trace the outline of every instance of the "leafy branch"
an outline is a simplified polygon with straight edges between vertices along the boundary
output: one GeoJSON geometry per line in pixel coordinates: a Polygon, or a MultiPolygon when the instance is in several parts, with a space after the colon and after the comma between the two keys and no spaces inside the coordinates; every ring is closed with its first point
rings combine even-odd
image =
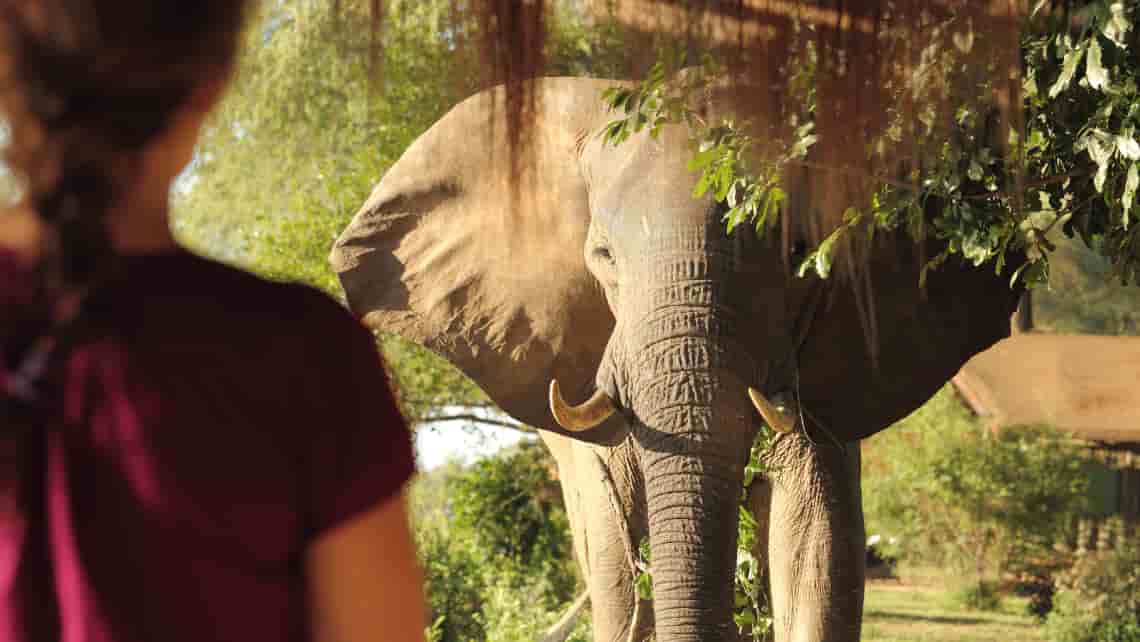
{"type": "MultiPolygon", "coordinates": [[[[1054,249],[1047,234],[1058,226],[1110,259],[1124,283],[1134,279],[1140,266],[1140,241],[1135,233],[1133,212],[1140,189],[1140,61],[1133,43],[1135,5],[1112,0],[1092,0],[1078,10],[1076,20],[1035,10],[1022,43],[1026,129],[1008,131],[1004,158],[994,146],[992,109],[985,106],[994,89],[993,81],[972,87],[959,59],[972,48],[976,34],[949,19],[940,33],[949,34],[949,46],[936,39],[923,52],[923,61],[903,93],[917,94],[939,68],[962,102],[954,112],[952,130],[931,158],[909,161],[910,170],[900,177],[862,176],[880,184],[869,204],[851,204],[839,224],[805,259],[797,273],[829,276],[835,249],[844,236],[861,227],[871,234],[905,227],[917,241],[931,234],[946,244],[946,250],[926,263],[921,278],[955,254],[977,266],[989,264],[1001,275],[1011,257],[1021,261],[1010,282],[1031,287],[1047,281],[1049,255],[1054,249]]],[[[666,124],[684,125],[695,150],[688,167],[698,174],[693,197],[709,196],[725,206],[724,222],[729,233],[742,223],[751,223],[759,235],[777,221],[787,195],[781,187],[783,169],[793,163],[823,171],[852,172],[843,168],[822,166],[807,157],[818,140],[812,125],[814,53],[809,49],[802,54],[800,68],[789,78],[789,91],[805,103],[792,118],[786,152],[759,163],[747,155],[756,143],[748,122],[729,118],[707,123],[692,101],[720,77],[721,69],[710,56],[671,80],[667,70],[680,67],[677,59],[666,54],[643,83],[631,88],[612,88],[602,97],[610,109],[625,114],[603,127],[602,138],[616,146],[646,128],[655,137],[666,124]]],[[[940,133],[932,105],[916,109],[917,123],[898,110],[871,154],[884,154],[908,135],[932,138],[940,133]]]]}
{"type": "Polygon", "coordinates": [[[728,206],[723,217],[729,232],[744,222],[751,223],[759,233],[777,221],[786,194],[781,187],[781,168],[793,160],[802,160],[818,138],[813,132],[814,124],[809,122],[797,128],[794,142],[784,154],[772,161],[756,164],[748,155],[755,142],[747,122],[739,123],[729,117],[714,124],[708,123],[693,104],[693,97],[704,94],[724,70],[712,56],[706,55],[699,66],[687,69],[670,80],[668,70],[680,64],[668,53],[665,57],[654,65],[645,81],[634,88],[614,87],[603,92],[602,99],[611,111],[624,112],[624,116],[606,124],[599,133],[607,144],[618,145],[645,129],[655,139],[665,125],[683,125],[697,151],[688,163],[689,170],[700,173],[692,194],[696,199],[710,192],[715,200],[728,206]]]}

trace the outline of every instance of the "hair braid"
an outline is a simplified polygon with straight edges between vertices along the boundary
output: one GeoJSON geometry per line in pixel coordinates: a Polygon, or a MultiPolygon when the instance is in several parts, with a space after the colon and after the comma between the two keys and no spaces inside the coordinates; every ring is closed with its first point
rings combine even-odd
{"type": "Polygon", "coordinates": [[[53,377],[57,366],[66,359],[72,343],[85,332],[84,301],[116,270],[117,256],[105,223],[110,209],[126,198],[144,149],[160,134],[194,91],[233,60],[248,0],[155,0],[139,3],[116,0],[0,0],[0,107],[11,128],[4,154],[9,167],[24,183],[23,203],[39,220],[44,233],[36,264],[31,270],[7,270],[23,282],[18,285],[0,284],[18,291],[0,293],[0,370],[0,497],[10,500],[17,482],[22,436],[49,420],[56,408],[53,377]]]}

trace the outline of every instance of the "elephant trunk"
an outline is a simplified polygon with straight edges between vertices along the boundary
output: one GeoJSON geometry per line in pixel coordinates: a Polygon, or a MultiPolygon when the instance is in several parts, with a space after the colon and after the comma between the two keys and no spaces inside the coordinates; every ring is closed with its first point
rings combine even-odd
{"type": "Polygon", "coordinates": [[[743,382],[726,369],[709,365],[720,361],[728,351],[705,338],[686,337],[659,342],[653,350],[657,360],[689,362],[687,366],[650,367],[643,371],[650,382],[633,386],[641,392],[633,398],[633,409],[638,418],[637,439],[646,492],[657,640],[661,642],[701,641],[705,642],[737,639],[732,619],[737,530],[736,523],[743,475],[752,429],[752,411],[743,382]]]}
{"type": "Polygon", "coordinates": [[[662,229],[648,242],[649,249],[637,271],[646,287],[634,290],[622,302],[624,347],[613,359],[623,403],[634,415],[634,439],[644,478],[653,582],[654,622],[658,642],[721,642],[738,638],[732,620],[738,513],[744,469],[757,423],[747,389],[760,374],[748,332],[740,327],[751,304],[752,288],[743,286],[738,236],[728,239],[716,221],[696,230],[662,229]]]}
{"type": "Polygon", "coordinates": [[[656,453],[645,461],[646,470],[655,470],[646,481],[653,582],[654,613],[657,637],[660,642],[705,642],[735,639],[735,630],[732,624],[733,588],[737,533],[735,518],[740,489],[739,477],[730,466],[718,471],[711,470],[707,456],[699,454],[672,454],[656,453]]]}

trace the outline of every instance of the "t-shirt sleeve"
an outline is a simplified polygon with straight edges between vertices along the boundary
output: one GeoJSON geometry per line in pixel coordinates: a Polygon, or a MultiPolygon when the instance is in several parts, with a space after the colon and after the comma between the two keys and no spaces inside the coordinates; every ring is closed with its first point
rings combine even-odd
{"type": "Polygon", "coordinates": [[[308,491],[310,532],[315,534],[334,527],[396,494],[414,474],[415,466],[411,435],[397,405],[373,336],[338,305],[332,328],[325,328],[326,335],[317,341],[323,373],[310,373],[321,378],[316,387],[320,391],[319,418],[308,459],[310,481],[308,491]]]}

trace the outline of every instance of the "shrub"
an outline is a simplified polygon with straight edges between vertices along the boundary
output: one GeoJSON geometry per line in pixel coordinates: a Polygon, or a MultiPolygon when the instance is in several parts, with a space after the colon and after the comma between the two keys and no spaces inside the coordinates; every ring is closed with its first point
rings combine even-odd
{"type": "MultiPolygon", "coordinates": [[[[554,464],[545,448],[535,443],[525,442],[467,466],[454,464],[428,474],[418,482],[413,496],[417,519],[417,540],[425,572],[432,625],[427,634],[431,642],[527,641],[538,639],[565,611],[578,592],[569,531],[560,488],[552,473],[554,464]]],[[[580,624],[571,640],[588,640],[588,624],[580,624]]]]}
{"type": "Polygon", "coordinates": [[[952,596],[954,602],[970,610],[985,611],[995,611],[999,609],[1001,604],[1001,597],[996,582],[981,581],[968,584],[957,590],[952,596]]]}
{"type": "Polygon", "coordinates": [[[1046,621],[1046,631],[1050,642],[1140,642],[1140,551],[1134,546],[1128,546],[1115,551],[1091,553],[1079,557],[1071,568],[1058,574],[1056,579],[1057,589],[1056,606],[1046,621]]]}
{"type": "MultiPolygon", "coordinates": [[[[531,642],[542,638],[544,633],[568,610],[570,604],[560,601],[550,590],[549,577],[534,574],[523,568],[501,569],[488,578],[489,582],[484,594],[485,601],[481,616],[486,632],[486,639],[490,642],[531,642]]],[[[574,634],[569,641],[587,642],[591,638],[588,634],[588,623],[585,628],[580,620],[574,634]]],[[[583,614],[581,620],[589,620],[583,614]]]]}
{"type": "Polygon", "coordinates": [[[1015,594],[1028,598],[1025,612],[1042,622],[1053,608],[1055,591],[1055,576],[1072,565],[1072,555],[1055,549],[1026,551],[1013,555],[1008,565],[1007,576],[1010,581],[1010,587],[1015,594]]]}
{"type": "Polygon", "coordinates": [[[950,388],[941,390],[928,404],[893,427],[869,439],[866,446],[865,503],[869,531],[898,537],[900,558],[919,565],[950,564],[975,572],[979,583],[995,568],[1005,568],[1014,556],[1047,549],[1069,524],[1072,516],[1084,510],[1088,485],[1082,467],[1085,456],[1081,449],[1046,427],[1006,428],[995,436],[967,411],[950,388]]]}
{"type": "MultiPolygon", "coordinates": [[[[528,567],[567,566],[571,549],[568,521],[563,505],[560,486],[554,478],[554,463],[543,445],[533,442],[523,442],[497,456],[481,459],[449,481],[448,490],[453,530],[468,539],[485,555],[506,557],[528,567]]],[[[569,582],[557,588],[567,599],[572,598],[573,582],[571,577],[569,582]]]]}
{"type": "Polygon", "coordinates": [[[442,531],[435,528],[425,528],[417,530],[417,539],[420,561],[424,571],[433,642],[464,642],[487,639],[482,620],[479,616],[483,609],[485,585],[485,575],[479,561],[468,547],[451,542],[442,531]]]}

